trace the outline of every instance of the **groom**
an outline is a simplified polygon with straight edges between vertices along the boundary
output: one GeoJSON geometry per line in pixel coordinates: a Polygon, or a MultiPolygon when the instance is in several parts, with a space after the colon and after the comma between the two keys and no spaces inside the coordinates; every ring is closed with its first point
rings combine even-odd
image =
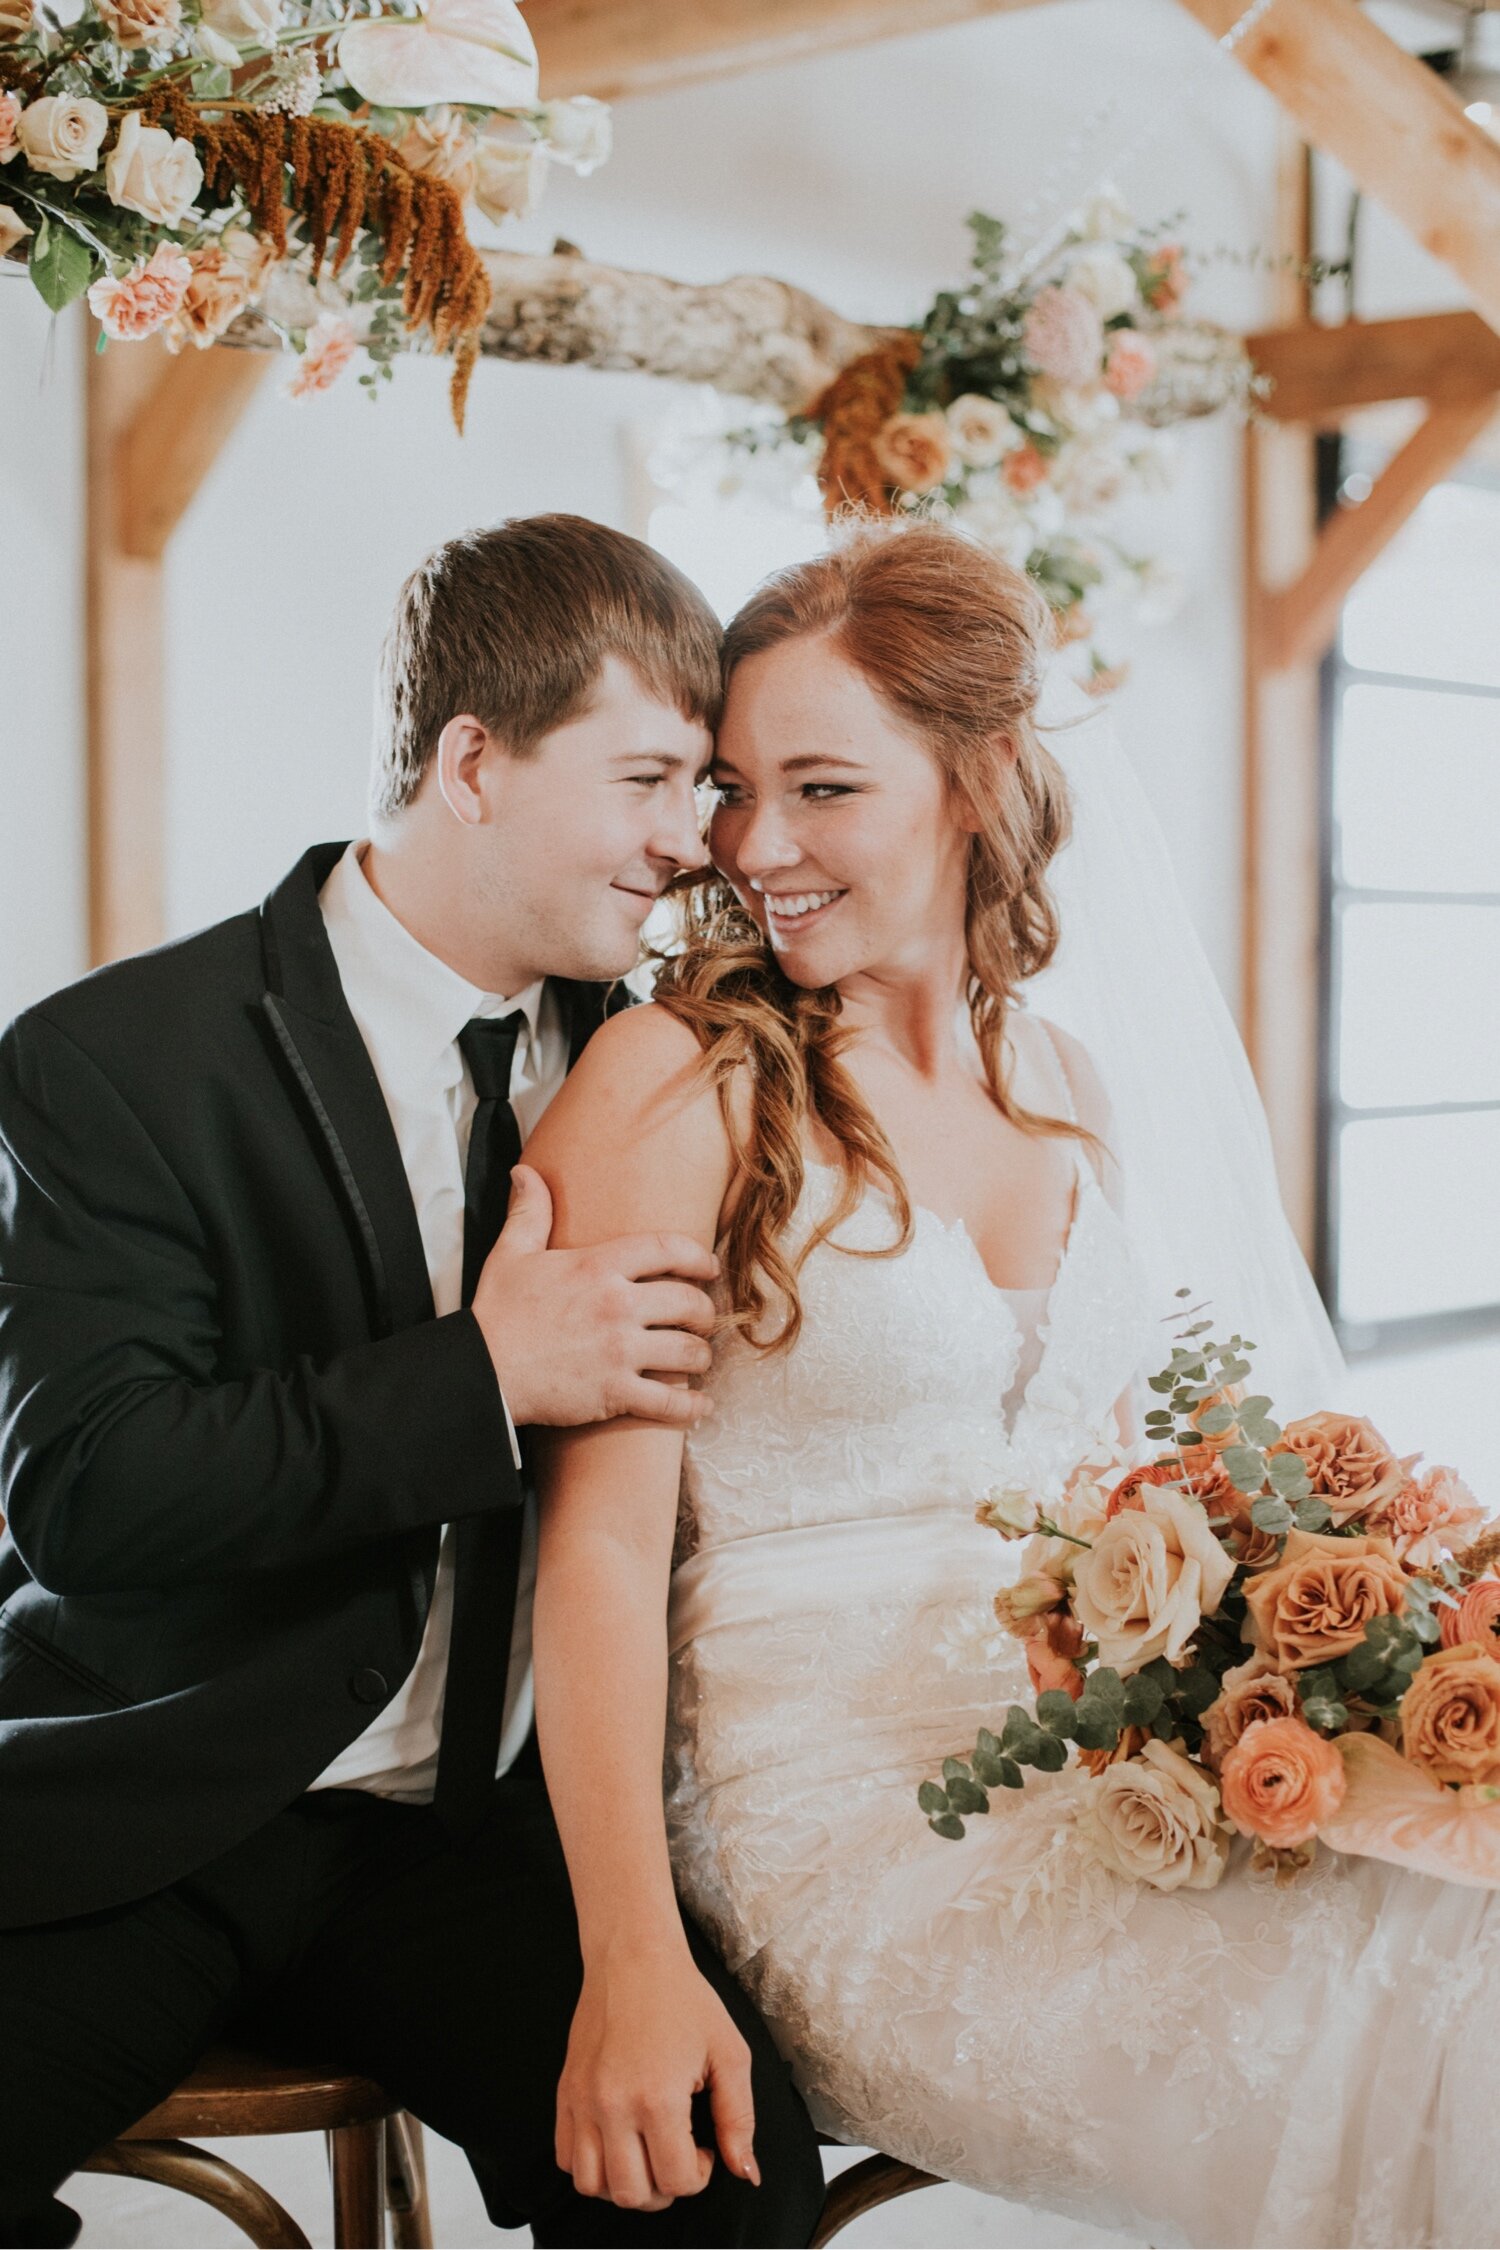
{"type": "MultiPolygon", "coordinates": [[[[549,2244],[805,2244],[822,2194],[814,2136],[766,2033],[699,1932],[689,1940],[726,2006],[691,2125],[722,2154],[701,2194],[633,2211],[581,2197],[553,2160],[553,2100],[581,1975],[576,1925],[531,1727],[529,1621],[534,1535],[521,1430],[632,1414],[687,1426],[704,1407],[677,1379],[707,1368],[714,1260],[690,1240],[662,1236],[552,1252],[546,1188],[517,1158],[627,968],[655,897],[703,854],[693,805],[718,697],[718,627],[698,593],[648,547],[581,518],[520,519],[443,545],[406,582],[385,644],[377,701],[372,841],[312,848],[257,911],[94,976],[23,1014],[0,1041],[0,1775],[0,2246],[71,2242],[77,2222],[55,2193],[86,2157],[154,2105],[225,2034],[363,2072],[468,2153],[492,2220],[549,2244]]],[[[668,2122],[697,2180],[686,2114],[668,2122]]]]}

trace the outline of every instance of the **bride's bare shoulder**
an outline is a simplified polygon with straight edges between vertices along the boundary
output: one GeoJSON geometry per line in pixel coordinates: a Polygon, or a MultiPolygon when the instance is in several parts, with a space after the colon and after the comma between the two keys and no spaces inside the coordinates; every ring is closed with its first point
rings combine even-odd
{"type": "Polygon", "coordinates": [[[712,1242],[731,1169],[731,1155],[717,1095],[699,1066],[702,1051],[693,1032],[658,1005],[650,1004],[619,1012],[594,1034],[526,1145],[525,1161],[541,1173],[552,1193],[557,1220],[553,1241],[575,1244],[654,1227],[688,1231],[712,1242]]]}
{"type": "Polygon", "coordinates": [[[1047,1018],[1037,1016],[1032,1019],[1051,1041],[1069,1088],[1079,1123],[1101,1138],[1106,1138],[1111,1115],[1108,1097],[1088,1049],[1080,1040],[1047,1018]]]}

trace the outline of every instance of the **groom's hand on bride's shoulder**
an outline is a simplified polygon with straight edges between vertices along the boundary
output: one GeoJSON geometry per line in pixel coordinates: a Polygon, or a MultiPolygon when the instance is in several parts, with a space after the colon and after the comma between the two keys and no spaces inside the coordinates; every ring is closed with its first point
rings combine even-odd
{"type": "Polygon", "coordinates": [[[759,2187],[760,2177],[753,2150],[754,2117],[750,2049],[684,1946],[664,1956],[633,1951],[587,1971],[573,2023],[557,2101],[556,2159],[580,2193],[632,2209],[659,2211],[678,2197],[700,2193],[713,2173],[714,2155],[693,2137],[694,2097],[706,2093],[719,2155],[733,2174],[759,2187]]]}
{"type": "Polygon", "coordinates": [[[553,1201],[540,1174],[523,1164],[514,1170],[508,1219],[480,1275],[472,1307],[515,1424],[574,1426],[630,1416],[680,1428],[690,1427],[711,1409],[706,1398],[680,1384],[709,1370],[715,1312],[707,1289],[718,1273],[718,1258],[686,1234],[656,1233],[608,1241],[585,1249],[549,1249],[553,1201]]]}

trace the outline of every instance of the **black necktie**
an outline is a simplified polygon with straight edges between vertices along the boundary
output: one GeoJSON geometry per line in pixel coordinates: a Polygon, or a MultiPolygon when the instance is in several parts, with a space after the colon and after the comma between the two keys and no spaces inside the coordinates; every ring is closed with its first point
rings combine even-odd
{"type": "MultiPolygon", "coordinates": [[[[459,1519],[453,1525],[454,1559],[453,1608],[434,1805],[450,1832],[461,1839],[477,1830],[492,1799],[502,1728],[521,1545],[522,1509],[514,1507],[459,1519]]],[[[512,1169],[521,1156],[521,1133],[508,1097],[512,1060],[526,1018],[519,1011],[503,1019],[473,1019],[458,1035],[477,1095],[466,1164],[462,1304],[471,1304],[481,1269],[505,1221],[512,1169]]]]}

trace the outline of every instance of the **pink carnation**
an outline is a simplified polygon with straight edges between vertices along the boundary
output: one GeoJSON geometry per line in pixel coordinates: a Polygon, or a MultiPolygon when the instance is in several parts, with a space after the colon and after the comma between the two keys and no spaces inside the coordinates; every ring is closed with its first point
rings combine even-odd
{"type": "Polygon", "coordinates": [[[22,152],[17,133],[17,127],[23,108],[20,98],[11,91],[0,92],[0,164],[8,164],[22,152]]]}
{"type": "Polygon", "coordinates": [[[161,328],[178,310],[193,271],[189,258],[175,244],[163,242],[146,262],[139,261],[123,279],[101,278],[88,289],[88,303],[108,336],[117,340],[137,340],[161,328]]]}
{"type": "Polygon", "coordinates": [[[1128,402],[1137,399],[1150,383],[1156,371],[1156,353],[1150,341],[1136,331],[1125,329],[1115,333],[1111,339],[1105,371],[1105,387],[1120,400],[1128,402]]]}
{"type": "Polygon", "coordinates": [[[346,367],[357,349],[357,339],[351,322],[339,315],[328,314],[320,317],[308,334],[307,344],[287,389],[288,396],[300,397],[329,389],[346,367]]]}
{"type": "Polygon", "coordinates": [[[1104,334],[1098,309],[1081,291],[1067,286],[1053,286],[1040,291],[1026,317],[1024,334],[1026,352],[1035,367],[1070,388],[1083,388],[1098,380],[1104,345],[1104,334]]]}
{"type": "Polygon", "coordinates": [[[1390,1536],[1398,1556],[1412,1568],[1433,1567],[1445,1550],[1462,1549],[1473,1535],[1473,1527],[1484,1521],[1484,1511],[1473,1492],[1451,1468],[1435,1467],[1368,1512],[1367,1523],[1390,1536]]]}

